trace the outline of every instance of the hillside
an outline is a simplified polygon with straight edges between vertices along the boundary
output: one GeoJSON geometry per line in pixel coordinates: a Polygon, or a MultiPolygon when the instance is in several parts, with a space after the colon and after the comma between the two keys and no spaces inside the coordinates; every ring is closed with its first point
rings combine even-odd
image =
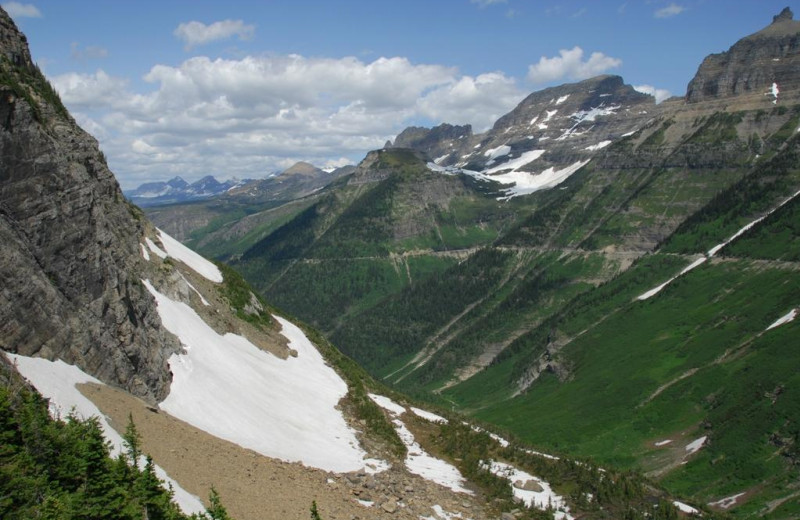
{"type": "MultiPolygon", "coordinates": [[[[77,125],[30,57],[26,38],[0,8],[0,226],[3,236],[0,381],[0,515],[4,517],[85,518],[176,518],[207,513],[214,519],[232,518],[308,518],[312,506],[325,518],[471,519],[508,518],[670,518],[695,509],[634,473],[540,453],[522,443],[512,442],[452,412],[424,406],[378,383],[313,329],[266,304],[230,266],[212,263],[157,227],[124,198],[95,141],[77,125]]],[[[345,184],[353,198],[366,195],[370,204],[342,209],[339,222],[315,221],[337,238],[316,245],[325,254],[369,252],[381,258],[386,253],[369,242],[398,225],[405,230],[400,239],[431,239],[433,226],[419,227],[430,215],[402,209],[425,196],[431,212],[442,211],[447,197],[477,198],[468,177],[431,176],[412,151],[376,153],[345,184]],[[348,235],[347,223],[364,226],[356,236],[348,235]],[[384,209],[378,218],[368,217],[373,207],[384,209]]],[[[334,192],[319,198],[336,210],[346,200],[334,192]]]]}
{"type": "Polygon", "coordinates": [[[740,516],[792,517],[796,515],[796,400],[789,390],[797,365],[786,348],[798,334],[790,318],[798,307],[796,198],[800,186],[797,24],[785,10],[767,28],[704,60],[684,96],[658,104],[612,75],[535,92],[482,135],[467,127],[409,128],[382,150],[370,153],[351,176],[344,178],[318,200],[241,254],[234,264],[263,295],[322,330],[332,342],[390,386],[442,406],[453,407],[507,429],[519,438],[565,454],[594,457],[606,464],[643,471],[675,492],[691,494],[697,501],[740,516]],[[738,389],[737,381],[746,381],[753,394],[738,389]],[[767,331],[768,326],[785,316],[785,323],[767,331]]]}

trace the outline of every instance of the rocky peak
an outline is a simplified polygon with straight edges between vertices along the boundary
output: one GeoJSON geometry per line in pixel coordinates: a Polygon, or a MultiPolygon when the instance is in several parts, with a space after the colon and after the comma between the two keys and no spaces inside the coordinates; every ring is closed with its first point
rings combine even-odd
{"type": "Polygon", "coordinates": [[[688,85],[686,99],[691,103],[709,100],[739,97],[750,101],[776,104],[783,100],[797,97],[800,86],[800,22],[794,21],[792,11],[787,7],[779,14],[773,17],[772,23],[763,29],[738,41],[727,51],[707,56],[700,66],[695,76],[688,85]]]}
{"type": "Polygon", "coordinates": [[[29,51],[26,38],[18,29],[11,17],[0,6],[0,49],[2,49],[2,58],[12,65],[32,68],[33,64],[29,51]]]}
{"type": "Polygon", "coordinates": [[[393,144],[388,143],[387,147],[400,148],[410,148],[423,153],[433,159],[452,153],[455,149],[459,149],[470,140],[473,134],[471,125],[454,125],[443,123],[431,129],[420,127],[409,127],[399,134],[393,144]]]}
{"type": "Polygon", "coordinates": [[[289,176],[294,175],[311,176],[319,174],[322,170],[307,162],[301,161],[296,163],[289,168],[284,171],[279,175],[284,176],[289,176]]]}
{"type": "Polygon", "coordinates": [[[790,8],[787,5],[779,14],[774,16],[772,24],[774,24],[785,21],[789,21],[793,20],[793,14],[790,8]]]}

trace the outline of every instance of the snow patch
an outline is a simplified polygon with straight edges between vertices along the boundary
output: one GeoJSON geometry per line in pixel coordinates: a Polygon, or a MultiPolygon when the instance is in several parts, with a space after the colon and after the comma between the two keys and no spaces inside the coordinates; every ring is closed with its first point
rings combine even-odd
{"type": "Polygon", "coordinates": [[[546,111],[546,116],[543,122],[546,123],[552,119],[553,117],[557,112],[557,110],[548,111],[550,110],[546,111]]]}
{"type": "Polygon", "coordinates": [[[667,445],[673,442],[671,439],[668,439],[660,441],[654,443],[655,446],[659,447],[667,445]]]}
{"type": "Polygon", "coordinates": [[[206,306],[210,306],[209,302],[208,302],[198,290],[181,274],[180,276],[190,289],[192,289],[197,295],[200,299],[203,305],[206,306]]]}
{"type": "Polygon", "coordinates": [[[557,105],[559,105],[566,101],[569,98],[570,94],[568,94],[558,98],[555,103],[557,105]]]}
{"type": "MultiPolygon", "coordinates": [[[[86,398],[75,386],[84,383],[104,384],[100,381],[84,372],[75,366],[67,364],[60,360],[54,361],[6,353],[6,355],[20,373],[24,377],[49,401],[51,415],[57,418],[64,418],[73,410],[79,418],[86,419],[93,416],[97,417],[105,438],[111,442],[111,454],[113,458],[123,451],[123,440],[120,434],[109,425],[105,417],[92,401],[86,398]]],[[[156,473],[159,478],[172,486],[175,492],[174,499],[186,514],[205,512],[205,508],[198,497],[187,492],[175,481],[169,477],[162,468],[156,465],[156,473]]]]}
{"type": "Polygon", "coordinates": [[[150,261],[150,257],[147,249],[144,244],[140,244],[142,256],[146,261],[150,261]]]}
{"type": "Polygon", "coordinates": [[[473,494],[471,490],[464,487],[466,481],[456,467],[427,453],[416,441],[413,435],[398,416],[403,414],[406,409],[389,398],[376,394],[368,394],[373,401],[394,416],[392,422],[398,435],[407,448],[407,455],[404,463],[409,471],[426,479],[460,493],[473,494]]]}
{"type": "Polygon", "coordinates": [[[215,283],[222,283],[223,277],[218,267],[197,253],[188,248],[161,230],[157,229],[162,244],[168,255],[173,258],[182,262],[202,276],[215,283]]]}
{"type": "Polygon", "coordinates": [[[738,238],[754,226],[766,218],[799,195],[800,195],[800,190],[799,190],[786,199],[777,206],[764,215],[745,225],[733,235],[725,241],[709,250],[707,254],[709,257],[713,256],[724,247],[738,238]]]}
{"type": "Polygon", "coordinates": [[[541,130],[546,130],[548,129],[548,125],[544,124],[545,123],[541,123],[536,126],[541,130]]]}
{"type": "Polygon", "coordinates": [[[694,515],[699,513],[699,510],[686,504],[679,501],[673,501],[673,505],[681,511],[685,513],[694,515]]]}
{"type": "Polygon", "coordinates": [[[168,413],[213,435],[270,457],[301,463],[328,471],[347,472],[365,468],[373,472],[384,469],[387,463],[366,459],[354,433],[335,406],[347,392],[347,385],[326,362],[299,328],[280,317],[275,317],[282,326],[282,332],[298,355],[284,360],[259,349],[242,336],[229,333],[221,336],[202,320],[196,312],[184,303],[174,301],[159,292],[145,279],[144,284],[156,300],[158,313],[166,329],[177,336],[187,351],[183,354],[174,354],[168,359],[173,378],[170,394],[159,406],[168,413]]]}
{"type": "Polygon", "coordinates": [[[601,103],[598,107],[594,107],[588,110],[575,112],[569,116],[579,123],[587,121],[592,122],[599,117],[612,115],[621,108],[621,105],[614,105],[606,107],[604,103],[601,103]]]}
{"type": "Polygon", "coordinates": [[[167,253],[155,244],[149,237],[145,237],[145,241],[147,245],[151,252],[152,252],[162,259],[167,258],[167,253]]]}
{"type": "Polygon", "coordinates": [[[401,415],[406,412],[406,408],[396,403],[388,397],[370,393],[368,395],[377,405],[395,415],[401,415]]]}
{"type": "MultiPolygon", "coordinates": [[[[526,165],[542,156],[545,152],[545,150],[533,150],[522,153],[518,158],[511,160],[487,170],[484,170],[483,174],[492,174],[504,170],[510,169],[513,171],[517,171],[526,165]]],[[[497,177],[493,177],[495,180],[497,177]]]]}
{"type": "Polygon", "coordinates": [[[799,309],[795,308],[791,310],[786,314],[774,322],[764,330],[769,330],[790,322],[794,320],[798,314],[798,310],[799,309]]]}
{"type": "Polygon", "coordinates": [[[490,461],[485,466],[495,475],[508,479],[512,486],[512,492],[515,498],[521,501],[528,507],[535,507],[542,510],[546,510],[549,506],[556,510],[556,516],[559,512],[563,514],[558,518],[564,518],[570,520],[574,518],[569,513],[569,509],[563,498],[554,492],[548,483],[539,478],[505,463],[497,461],[490,461]],[[537,491],[521,489],[513,484],[519,481],[525,483],[529,481],[533,481],[541,487],[543,491],[537,491]]]}
{"type": "Polygon", "coordinates": [[[628,132],[624,134],[621,135],[621,137],[627,137],[631,136],[635,134],[637,130],[633,130],[635,131],[628,132]]]}
{"type": "Polygon", "coordinates": [[[777,83],[773,82],[770,89],[765,95],[770,96],[768,95],[772,95],[774,99],[773,99],[772,103],[777,105],[778,97],[780,91],[778,86],[777,83]]]}
{"type": "Polygon", "coordinates": [[[529,126],[531,126],[535,124],[539,117],[537,114],[531,121],[530,120],[529,126]]]}
{"type": "Polygon", "coordinates": [[[410,410],[416,415],[430,422],[446,424],[449,422],[446,418],[428,411],[414,407],[410,407],[410,410]]]}
{"type": "Polygon", "coordinates": [[[452,154],[449,153],[447,154],[446,154],[437,158],[435,158],[433,162],[437,164],[437,165],[444,161],[446,159],[452,154]]]}
{"type": "Polygon", "coordinates": [[[593,145],[589,146],[585,148],[584,149],[588,151],[596,151],[602,149],[606,147],[612,143],[613,142],[609,140],[605,140],[593,145]]]}
{"type": "Polygon", "coordinates": [[[747,493],[743,492],[732,496],[724,498],[718,501],[713,502],[709,502],[708,505],[718,507],[722,509],[728,509],[737,503],[738,499],[747,493]]]}
{"type": "Polygon", "coordinates": [[[435,505],[430,508],[432,508],[435,516],[431,516],[425,517],[419,516],[420,520],[450,520],[463,518],[462,517],[461,513],[451,513],[446,511],[439,505],[435,505]]]}
{"type": "Polygon", "coordinates": [[[679,274],[671,278],[662,284],[640,295],[636,300],[642,301],[648,299],[658,293],[671,283],[676,279],[694,269],[705,262],[708,258],[704,256],[693,262],[688,266],[682,270],[679,274]]]}
{"type": "Polygon", "coordinates": [[[689,444],[685,447],[685,451],[689,453],[689,454],[693,454],[700,450],[704,445],[707,439],[707,436],[702,436],[689,444]]]}
{"type": "Polygon", "coordinates": [[[483,153],[487,157],[491,160],[504,156],[509,154],[511,150],[510,146],[506,145],[502,145],[495,148],[490,149],[483,153]]]}

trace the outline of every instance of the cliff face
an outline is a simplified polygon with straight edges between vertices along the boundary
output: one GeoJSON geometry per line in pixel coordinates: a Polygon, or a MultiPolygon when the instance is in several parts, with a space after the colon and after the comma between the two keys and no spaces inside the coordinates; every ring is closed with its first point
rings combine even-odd
{"type": "Polygon", "coordinates": [[[139,281],[145,267],[138,247],[145,230],[137,208],[128,205],[95,140],[75,124],[31,59],[25,39],[5,12],[0,10],[0,193],[0,306],[0,349],[12,352],[63,360],[149,400],[158,400],[167,395],[170,377],[166,359],[180,345],[162,329],[153,301],[139,281]]]}
{"type": "Polygon", "coordinates": [[[796,74],[800,67],[800,21],[794,21],[792,11],[787,7],[780,15],[775,16],[771,25],[756,33],[741,39],[726,52],[709,55],[701,64],[696,75],[689,83],[686,96],[687,102],[694,103],[706,100],[750,95],[767,96],[771,99],[780,97],[781,93],[795,95],[800,85],[800,75],[796,74]],[[775,93],[772,86],[776,84],[775,93]]]}

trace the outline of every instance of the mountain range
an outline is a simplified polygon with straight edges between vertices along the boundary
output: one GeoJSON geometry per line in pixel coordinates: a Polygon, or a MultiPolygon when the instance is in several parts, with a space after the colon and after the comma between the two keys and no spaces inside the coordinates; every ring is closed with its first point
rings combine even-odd
{"type": "Polygon", "coordinates": [[[797,364],[787,346],[797,342],[796,316],[798,305],[796,196],[800,189],[798,77],[800,25],[787,7],[766,28],[703,60],[685,95],[657,103],[616,76],[604,76],[534,92],[484,134],[474,134],[469,125],[407,128],[381,150],[370,152],[353,173],[285,212],[263,239],[245,244],[217,227],[213,249],[202,245],[205,229],[196,229],[187,241],[204,253],[230,261],[268,300],[320,329],[334,344],[386,384],[421,399],[473,415],[552,452],[591,457],[605,464],[641,471],[662,484],[723,512],[780,518],[798,515],[795,398],[791,393],[797,364]]]}
{"type": "Polygon", "coordinates": [[[800,89],[800,25],[787,7],[767,28],[704,60],[683,97],[657,103],[613,75],[534,92],[484,134],[453,125],[408,129],[354,167],[328,173],[302,163],[279,175],[195,202],[141,210],[124,197],[94,139],[79,128],[30,57],[26,38],[0,8],[0,255],[0,339],[1,517],[80,517],[99,506],[118,519],[150,516],[141,485],[111,487],[108,479],[138,474],[138,451],[131,448],[133,424],[151,458],[142,472],[169,482],[184,513],[221,518],[220,498],[236,518],[327,518],[596,518],[667,519],[681,516],[787,518],[800,516],[798,307],[800,303],[800,89]],[[101,428],[112,446],[103,460],[70,434],[91,431],[101,428]],[[207,260],[184,244],[233,266],[207,260]]]}
{"type": "Polygon", "coordinates": [[[177,176],[165,182],[161,181],[144,183],[135,189],[125,192],[126,197],[134,203],[141,207],[154,206],[200,200],[221,195],[231,190],[244,185],[252,181],[232,179],[221,183],[212,176],[207,176],[190,184],[180,177],[177,176]]]}

